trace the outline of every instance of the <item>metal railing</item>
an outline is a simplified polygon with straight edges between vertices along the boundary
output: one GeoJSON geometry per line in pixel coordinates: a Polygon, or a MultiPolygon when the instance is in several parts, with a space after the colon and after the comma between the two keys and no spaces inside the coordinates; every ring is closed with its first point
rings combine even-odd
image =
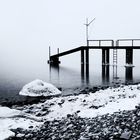
{"type": "Polygon", "coordinates": [[[130,46],[131,47],[136,46],[140,46],[140,39],[120,39],[116,41],[116,46],[120,46],[118,47],[125,46],[130,46]],[[137,43],[139,44],[136,44],[137,43]]]}
{"type": "Polygon", "coordinates": [[[88,46],[94,46],[98,47],[105,46],[114,46],[114,40],[110,40],[112,39],[108,40],[88,40],[88,46]],[[92,43],[92,45],[89,44],[92,43]]]}

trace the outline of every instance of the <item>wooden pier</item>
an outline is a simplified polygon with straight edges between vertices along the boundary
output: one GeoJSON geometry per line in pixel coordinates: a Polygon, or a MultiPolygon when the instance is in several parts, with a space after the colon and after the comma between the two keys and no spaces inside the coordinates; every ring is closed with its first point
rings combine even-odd
{"type": "Polygon", "coordinates": [[[117,63],[117,50],[120,49],[125,49],[126,51],[126,64],[134,65],[133,64],[133,50],[136,49],[140,49],[140,39],[120,39],[116,41],[112,40],[88,40],[88,46],[82,46],[66,51],[60,53],[58,52],[57,54],[53,55],[50,56],[50,60],[48,62],[49,64],[54,65],[59,65],[60,61],[59,60],[60,57],[71,54],[77,52],[81,51],[81,70],[82,74],[86,69],[86,74],[88,74],[89,70],[89,50],[94,49],[101,49],[102,51],[102,65],[109,65],[110,61],[109,59],[110,57],[110,50],[114,49],[113,50],[113,63],[117,63]]]}

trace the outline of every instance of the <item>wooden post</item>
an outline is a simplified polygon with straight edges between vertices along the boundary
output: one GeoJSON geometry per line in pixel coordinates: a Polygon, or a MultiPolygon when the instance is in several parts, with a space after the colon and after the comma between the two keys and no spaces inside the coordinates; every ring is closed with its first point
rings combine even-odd
{"type": "Polygon", "coordinates": [[[105,49],[102,49],[102,65],[106,64],[105,63],[105,49]]]}
{"type": "Polygon", "coordinates": [[[102,65],[102,77],[103,83],[109,82],[109,74],[110,76],[109,71],[109,65],[102,65]]]}
{"type": "Polygon", "coordinates": [[[84,65],[85,62],[84,57],[84,49],[82,49],[81,52],[81,65],[84,65]]]}
{"type": "Polygon", "coordinates": [[[105,57],[106,61],[106,64],[109,64],[109,49],[106,49],[106,59],[105,57]]]}
{"type": "Polygon", "coordinates": [[[133,49],[131,47],[130,49],[126,49],[126,64],[133,64],[133,49]]]}
{"type": "Polygon", "coordinates": [[[86,65],[90,64],[89,63],[89,48],[86,48],[85,52],[86,50],[86,65]]]}
{"type": "Polygon", "coordinates": [[[109,49],[102,49],[102,65],[104,65],[109,64],[109,49]]]}
{"type": "Polygon", "coordinates": [[[49,60],[47,61],[49,65],[51,62],[51,47],[49,45],[49,60]]]}
{"type": "Polygon", "coordinates": [[[89,48],[86,48],[85,52],[86,50],[86,59],[85,57],[86,61],[86,75],[90,74],[89,73],[89,48]]]}
{"type": "Polygon", "coordinates": [[[81,49],[81,75],[84,76],[84,68],[85,60],[84,53],[84,49],[81,49]]]}
{"type": "Polygon", "coordinates": [[[126,82],[129,82],[130,80],[130,83],[133,79],[133,67],[125,67],[125,78],[126,82]]]}

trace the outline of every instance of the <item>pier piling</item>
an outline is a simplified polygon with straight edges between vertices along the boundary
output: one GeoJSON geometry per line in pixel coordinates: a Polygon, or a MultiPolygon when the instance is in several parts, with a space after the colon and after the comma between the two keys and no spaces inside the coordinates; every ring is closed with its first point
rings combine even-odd
{"type": "Polygon", "coordinates": [[[126,50],[126,64],[133,64],[133,49],[131,48],[127,49],[126,50]]]}
{"type": "Polygon", "coordinates": [[[109,64],[109,49],[102,49],[102,65],[106,65],[109,64]]]}

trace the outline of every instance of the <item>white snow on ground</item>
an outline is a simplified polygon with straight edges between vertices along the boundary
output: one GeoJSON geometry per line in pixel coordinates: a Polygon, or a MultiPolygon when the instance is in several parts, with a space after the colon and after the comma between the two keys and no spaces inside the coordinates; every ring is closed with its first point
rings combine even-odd
{"type": "Polygon", "coordinates": [[[16,134],[9,129],[13,129],[20,128],[26,129],[29,129],[29,126],[32,126],[34,129],[37,125],[38,126],[42,124],[42,122],[35,121],[34,120],[33,121],[34,117],[30,119],[26,117],[26,114],[21,111],[15,109],[11,109],[7,107],[0,107],[0,140],[3,140],[11,136],[13,136],[16,134]],[[23,117],[21,117],[21,116],[25,116],[23,117]],[[20,116],[19,118],[18,116],[19,116],[20,116]]]}
{"type": "MultiPolygon", "coordinates": [[[[112,114],[112,113],[125,110],[130,110],[135,109],[135,106],[139,104],[140,104],[140,85],[131,85],[129,86],[122,86],[118,88],[110,88],[103,90],[97,91],[96,93],[82,94],[77,96],[57,97],[54,98],[46,101],[46,102],[35,105],[32,105],[32,114],[37,115],[35,114],[40,113],[44,114],[43,109],[43,108],[47,108],[50,112],[46,115],[43,117],[49,120],[58,119],[60,119],[67,116],[67,114],[72,114],[78,112],[77,114],[82,117],[94,117],[108,113],[112,114]]],[[[25,112],[27,111],[28,113],[29,108],[27,107],[25,107],[25,112]]]]}
{"type": "Polygon", "coordinates": [[[22,90],[21,90],[19,94],[21,95],[28,96],[54,96],[59,95],[61,94],[61,90],[60,92],[56,87],[49,83],[43,82],[42,80],[36,79],[38,80],[35,80],[31,82],[24,86],[22,90]]]}
{"type": "Polygon", "coordinates": [[[91,93],[87,95],[71,96],[67,97],[53,98],[52,100],[46,101],[46,103],[44,104],[53,103],[55,104],[50,107],[51,112],[46,116],[48,119],[52,119],[56,118],[57,119],[63,117],[64,117],[68,114],[71,114],[76,112],[79,111],[81,111],[77,114],[82,117],[94,117],[108,113],[112,114],[113,113],[119,111],[136,109],[134,107],[140,103],[140,91],[139,89],[140,85],[136,86],[137,85],[131,85],[133,86],[128,86],[116,88],[117,89],[110,88],[103,90],[98,91],[95,93],[91,93]],[[69,101],[72,100],[74,101],[69,101]],[[63,104],[61,103],[64,102],[63,104]]]}
{"type": "Polygon", "coordinates": [[[20,127],[25,129],[29,129],[29,126],[33,126],[36,129],[35,127],[42,124],[44,122],[39,122],[35,120],[47,120],[60,119],[67,116],[67,114],[71,114],[76,113],[80,116],[83,117],[94,117],[108,113],[112,114],[112,113],[125,110],[134,110],[136,105],[140,104],[140,85],[130,85],[128,86],[121,86],[118,88],[110,88],[103,90],[98,91],[94,93],[84,94],[79,95],[75,96],[59,97],[55,97],[51,99],[47,100],[43,103],[40,103],[27,106],[20,107],[16,107],[16,109],[12,109],[4,107],[0,107],[0,125],[1,123],[0,132],[0,140],[1,140],[15,134],[9,129],[12,129],[20,127]],[[25,116],[24,118],[19,116],[21,116],[21,115],[25,116]]]}
{"type": "Polygon", "coordinates": [[[21,112],[20,111],[15,109],[11,109],[7,107],[0,107],[0,118],[7,117],[13,117],[11,116],[19,115],[21,112]]]}

